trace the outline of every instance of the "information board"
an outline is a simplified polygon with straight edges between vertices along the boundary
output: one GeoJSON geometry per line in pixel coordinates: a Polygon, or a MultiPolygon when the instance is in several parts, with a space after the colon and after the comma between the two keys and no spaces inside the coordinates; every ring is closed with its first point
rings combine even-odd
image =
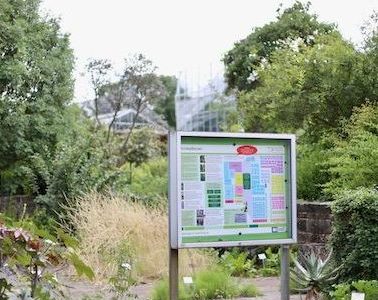
{"type": "Polygon", "coordinates": [[[246,245],[287,244],[296,242],[296,196],[295,173],[295,135],[269,134],[200,133],[188,132],[170,133],[169,159],[170,191],[170,241],[172,249],[198,247],[224,247],[246,245]]]}

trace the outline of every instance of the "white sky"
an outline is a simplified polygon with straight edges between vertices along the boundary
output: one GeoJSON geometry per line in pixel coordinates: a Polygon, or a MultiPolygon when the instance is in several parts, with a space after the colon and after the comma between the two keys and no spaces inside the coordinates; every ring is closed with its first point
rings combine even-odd
{"type": "MultiPolygon", "coordinates": [[[[71,0],[43,0],[42,9],[55,17],[60,17],[63,32],[71,34],[71,45],[77,58],[75,76],[76,81],[75,92],[75,101],[89,100],[92,95],[88,79],[84,76],[86,64],[89,58],[107,58],[114,62],[116,66],[122,66],[123,58],[132,53],[143,53],[157,65],[159,74],[178,75],[181,70],[197,77],[209,74],[211,69],[213,74],[222,69],[220,60],[235,42],[247,36],[253,27],[260,26],[275,19],[276,10],[281,2],[288,8],[294,0],[227,0],[71,0]]],[[[312,0],[311,11],[317,14],[320,20],[336,23],[344,37],[356,43],[361,42],[360,27],[378,7],[378,0],[312,0]]]]}

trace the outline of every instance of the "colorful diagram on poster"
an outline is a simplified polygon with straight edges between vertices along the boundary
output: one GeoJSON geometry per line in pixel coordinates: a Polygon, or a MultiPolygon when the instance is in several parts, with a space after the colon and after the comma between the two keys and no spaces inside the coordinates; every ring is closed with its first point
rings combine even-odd
{"type": "Polygon", "coordinates": [[[268,140],[241,138],[204,137],[182,136],[180,146],[178,183],[179,187],[178,198],[178,242],[180,247],[221,242],[232,242],[276,240],[292,238],[292,230],[291,213],[292,203],[290,183],[290,140],[268,140]]]}

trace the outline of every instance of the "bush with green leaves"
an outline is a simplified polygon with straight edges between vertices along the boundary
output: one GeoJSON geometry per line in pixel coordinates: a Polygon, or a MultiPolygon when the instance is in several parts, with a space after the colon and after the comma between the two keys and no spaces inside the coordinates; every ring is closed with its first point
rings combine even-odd
{"type": "Polygon", "coordinates": [[[297,164],[297,180],[298,198],[307,201],[312,201],[327,200],[323,192],[323,186],[329,179],[327,168],[324,160],[325,156],[325,146],[320,143],[301,143],[298,145],[297,164]]]}
{"type": "MultiPolygon", "coordinates": [[[[165,278],[165,279],[158,281],[155,285],[152,292],[151,297],[152,300],[165,300],[169,299],[169,284],[168,279],[165,278]]],[[[186,288],[183,283],[181,280],[179,283],[179,295],[178,300],[187,300],[191,299],[190,295],[187,291],[186,293],[186,288]]]]}
{"type": "Polygon", "coordinates": [[[335,300],[350,300],[352,291],[354,291],[365,294],[365,300],[374,300],[378,299],[378,280],[365,281],[367,280],[360,280],[351,283],[351,284],[344,283],[336,285],[333,290],[330,294],[331,298],[335,300]]]}
{"type": "Polygon", "coordinates": [[[238,287],[235,281],[232,280],[231,276],[227,273],[223,271],[219,270],[204,270],[195,275],[194,280],[194,292],[193,299],[203,300],[208,299],[224,299],[231,298],[238,295],[238,287]]]}
{"type": "Polygon", "coordinates": [[[257,287],[251,284],[244,284],[246,285],[242,285],[239,287],[238,296],[241,297],[254,297],[261,296],[262,294],[258,289],[257,287]]]}
{"type": "Polygon", "coordinates": [[[326,185],[326,191],[332,195],[335,195],[345,189],[354,189],[358,187],[366,187],[371,188],[377,185],[378,179],[378,104],[369,104],[355,110],[351,118],[343,124],[342,130],[338,137],[333,138],[335,145],[329,152],[328,157],[329,171],[331,176],[330,180],[326,185]]]}
{"type": "Polygon", "coordinates": [[[236,247],[231,251],[226,251],[221,257],[220,261],[220,265],[228,272],[233,276],[249,276],[252,269],[254,269],[255,260],[256,259],[252,260],[248,258],[248,252],[244,251],[239,251],[236,247]]]}
{"type": "Polygon", "coordinates": [[[1,36],[0,51],[1,55],[0,74],[0,134],[1,138],[0,149],[0,194],[33,194],[44,188],[45,183],[41,178],[42,174],[38,172],[37,167],[46,163],[54,152],[63,120],[63,116],[73,96],[73,81],[74,55],[70,45],[69,36],[62,33],[58,20],[44,16],[40,12],[40,1],[36,0],[15,1],[11,0],[0,0],[0,20],[1,36]]]}
{"type": "MultiPolygon", "coordinates": [[[[214,268],[216,269],[203,270],[194,275],[193,282],[190,286],[183,284],[180,280],[179,289],[179,300],[196,300],[219,299],[227,299],[239,296],[254,297],[262,294],[253,284],[243,285],[239,285],[231,275],[220,268],[214,268]]],[[[155,286],[152,292],[151,300],[164,300],[168,299],[168,280],[165,279],[158,282],[155,286]]]]}
{"type": "Polygon", "coordinates": [[[333,225],[333,229],[330,242],[334,250],[334,256],[335,260],[338,265],[343,265],[341,271],[341,279],[345,281],[362,280],[372,280],[378,278],[378,202],[378,189],[359,188],[355,190],[347,190],[340,194],[332,204],[332,213],[334,218],[333,225]]]}
{"type": "Polygon", "coordinates": [[[160,196],[167,197],[168,182],[167,159],[162,157],[157,159],[144,163],[135,169],[133,173],[133,180],[130,186],[130,190],[134,193],[138,195],[150,197],[160,196]]]}
{"type": "Polygon", "coordinates": [[[122,241],[118,247],[119,248],[114,249],[113,253],[108,254],[110,261],[115,261],[117,268],[116,273],[110,277],[109,281],[111,288],[119,298],[126,296],[130,298],[133,296],[130,292],[130,287],[136,284],[136,275],[132,265],[132,261],[133,257],[132,253],[133,251],[130,243],[126,241],[122,241]]]}

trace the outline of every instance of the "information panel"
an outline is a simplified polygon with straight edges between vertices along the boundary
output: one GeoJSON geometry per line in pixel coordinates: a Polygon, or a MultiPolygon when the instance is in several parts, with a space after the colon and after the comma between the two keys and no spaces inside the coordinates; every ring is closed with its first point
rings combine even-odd
{"type": "Polygon", "coordinates": [[[296,202],[295,179],[295,137],[291,135],[267,134],[249,134],[176,132],[170,135],[170,239],[172,248],[209,247],[223,247],[245,245],[287,244],[296,242],[296,202]]]}

